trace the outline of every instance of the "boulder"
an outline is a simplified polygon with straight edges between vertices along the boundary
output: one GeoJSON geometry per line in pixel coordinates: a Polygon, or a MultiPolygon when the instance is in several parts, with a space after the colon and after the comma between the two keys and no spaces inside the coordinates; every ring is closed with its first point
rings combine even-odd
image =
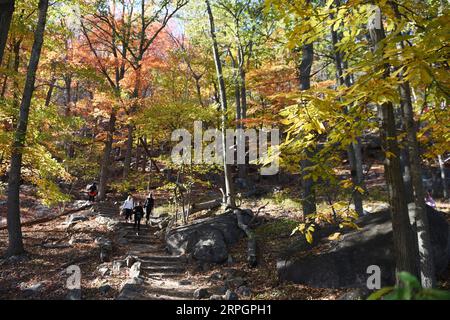
{"type": "Polygon", "coordinates": [[[234,292],[230,290],[227,290],[226,294],[225,292],[224,300],[239,300],[239,299],[238,295],[234,292]]]}
{"type": "Polygon", "coordinates": [[[204,288],[200,288],[195,290],[193,295],[194,299],[204,299],[208,297],[209,295],[208,290],[204,288]]]}
{"type": "Polygon", "coordinates": [[[246,297],[250,297],[252,293],[250,288],[249,288],[246,286],[240,286],[236,291],[236,293],[242,296],[246,297]]]}
{"type": "Polygon", "coordinates": [[[127,268],[131,268],[134,263],[138,261],[138,258],[137,257],[132,255],[128,255],[125,260],[127,268]]]}
{"type": "MultiPolygon", "coordinates": [[[[367,268],[372,265],[380,266],[381,273],[381,286],[392,285],[395,281],[395,266],[391,216],[389,211],[383,211],[359,218],[356,222],[360,230],[347,230],[338,241],[327,240],[327,235],[334,231],[331,227],[327,232],[318,235],[314,234],[315,239],[314,243],[324,244],[324,249],[316,254],[308,253],[309,246],[295,245],[296,250],[289,248],[280,257],[277,262],[277,271],[280,280],[293,282],[321,288],[336,288],[343,287],[356,288],[365,287],[368,277],[367,268]]],[[[430,233],[434,259],[437,275],[442,272],[448,267],[448,224],[442,214],[428,206],[427,213],[430,226],[430,233]]],[[[300,242],[305,241],[301,238],[300,242]]]]}
{"type": "Polygon", "coordinates": [[[65,222],[66,225],[71,225],[77,222],[84,221],[88,220],[88,217],[86,215],[79,213],[75,213],[77,214],[72,214],[68,216],[65,222]]]}
{"type": "MultiPolygon", "coordinates": [[[[245,234],[238,226],[237,219],[235,215],[231,213],[226,213],[219,216],[212,217],[198,220],[191,224],[175,228],[169,231],[166,237],[167,248],[171,253],[175,255],[192,254],[193,258],[202,262],[215,263],[222,263],[227,261],[228,257],[228,248],[238,242],[245,234]]],[[[252,216],[247,210],[243,216],[244,223],[248,223],[252,216]]]]}
{"type": "Polygon", "coordinates": [[[129,277],[132,278],[139,278],[141,271],[141,262],[138,261],[134,263],[129,270],[129,277]]]}
{"type": "Polygon", "coordinates": [[[82,296],[81,289],[69,289],[67,295],[67,299],[70,300],[81,300],[82,296]]]}
{"type": "Polygon", "coordinates": [[[109,292],[112,288],[111,286],[107,284],[104,284],[99,287],[99,291],[103,294],[105,294],[109,292]]]}
{"type": "Polygon", "coordinates": [[[366,288],[357,288],[349,291],[339,297],[338,296],[338,300],[364,300],[369,296],[371,292],[366,288]]]}
{"type": "Polygon", "coordinates": [[[30,285],[28,285],[24,283],[21,283],[19,286],[25,297],[28,297],[39,293],[43,291],[44,287],[44,285],[42,282],[40,282],[30,285]]]}

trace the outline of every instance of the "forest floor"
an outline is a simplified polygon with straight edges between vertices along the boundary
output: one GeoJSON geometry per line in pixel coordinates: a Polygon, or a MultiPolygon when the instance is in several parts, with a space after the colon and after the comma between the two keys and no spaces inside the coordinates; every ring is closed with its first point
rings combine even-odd
{"type": "MultiPolygon", "coordinates": [[[[23,237],[27,255],[17,259],[0,259],[0,299],[65,299],[67,294],[66,283],[68,276],[65,269],[72,264],[79,265],[82,271],[81,283],[83,299],[114,299],[118,296],[121,286],[128,277],[127,267],[117,272],[106,272],[104,267],[109,264],[100,262],[98,246],[94,242],[95,238],[102,237],[113,240],[113,250],[110,261],[126,258],[127,248],[117,244],[117,235],[112,232],[93,215],[88,215],[88,219],[77,223],[69,231],[65,223],[67,216],[62,216],[43,223],[23,227],[23,237]],[[68,244],[73,236],[78,240],[74,244],[68,244]]],[[[255,231],[260,243],[258,254],[261,260],[256,268],[249,268],[246,263],[246,251],[247,241],[243,239],[231,249],[232,263],[222,266],[210,265],[207,270],[198,271],[194,265],[189,265],[183,277],[197,287],[211,286],[211,278],[225,270],[237,272],[245,279],[252,293],[249,299],[336,299],[350,289],[319,289],[301,285],[279,282],[276,273],[276,258],[280,248],[290,243],[295,236],[291,236],[291,232],[301,220],[298,200],[298,193],[295,189],[296,179],[290,179],[291,182],[280,185],[269,180],[260,182],[258,186],[263,185],[277,191],[257,198],[242,199],[241,207],[259,211],[258,216],[263,222],[255,231]]],[[[381,186],[380,174],[376,173],[367,182],[369,194],[365,206],[383,206],[384,193],[381,186]]],[[[31,220],[35,218],[32,213],[39,204],[30,188],[25,189],[22,203],[24,220],[31,220]]],[[[8,240],[6,231],[0,223],[0,254],[6,250],[8,240]]],[[[438,209],[446,214],[447,219],[450,224],[450,203],[437,201],[438,209]]],[[[168,192],[156,191],[155,195],[158,203],[163,207],[169,196],[168,192]]],[[[450,290],[450,272],[441,281],[441,286],[450,290]]],[[[0,205],[0,216],[5,216],[5,205],[0,205]]],[[[143,200],[145,193],[133,194],[143,200]]],[[[197,214],[192,219],[199,218],[205,215],[197,214]]],[[[0,202],[5,201],[5,197],[0,197],[0,202]]],[[[319,206],[327,207],[325,202],[319,206]]],[[[375,173],[380,168],[374,168],[375,173]]],[[[59,211],[54,209],[53,214],[59,211]]]]}

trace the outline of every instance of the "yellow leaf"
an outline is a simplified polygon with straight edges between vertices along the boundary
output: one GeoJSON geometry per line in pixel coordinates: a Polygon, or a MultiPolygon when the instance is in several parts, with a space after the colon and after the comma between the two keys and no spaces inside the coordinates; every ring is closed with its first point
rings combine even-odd
{"type": "Polygon", "coordinates": [[[328,237],[328,239],[332,241],[337,240],[339,239],[341,234],[340,232],[337,232],[333,234],[328,237]]]}
{"type": "Polygon", "coordinates": [[[309,232],[308,231],[305,235],[307,242],[311,244],[313,241],[312,233],[309,232]]]}

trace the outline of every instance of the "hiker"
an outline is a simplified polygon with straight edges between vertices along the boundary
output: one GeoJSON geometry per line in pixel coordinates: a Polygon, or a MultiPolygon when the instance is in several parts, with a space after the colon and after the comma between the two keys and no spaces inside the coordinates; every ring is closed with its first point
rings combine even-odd
{"type": "Polygon", "coordinates": [[[96,182],[94,182],[90,185],[89,185],[87,189],[88,193],[89,199],[88,201],[93,202],[95,201],[95,197],[97,196],[97,187],[96,182]]]}
{"type": "Polygon", "coordinates": [[[137,235],[139,235],[140,230],[140,226],[141,220],[144,214],[144,210],[139,201],[137,204],[134,208],[133,210],[134,216],[134,223],[133,230],[136,230],[136,226],[137,228],[136,236],[137,235]]]}
{"type": "Polygon", "coordinates": [[[129,195],[122,205],[122,212],[125,217],[125,221],[128,222],[132,215],[134,206],[134,201],[132,196],[130,195],[129,195]]]}
{"type": "Polygon", "coordinates": [[[425,198],[425,203],[429,206],[436,209],[436,203],[431,194],[431,190],[428,190],[426,195],[425,198]]]}
{"type": "Polygon", "coordinates": [[[150,216],[154,207],[154,200],[153,195],[151,192],[148,197],[146,199],[144,205],[145,210],[146,214],[146,223],[148,226],[148,224],[150,220],[150,216]]]}

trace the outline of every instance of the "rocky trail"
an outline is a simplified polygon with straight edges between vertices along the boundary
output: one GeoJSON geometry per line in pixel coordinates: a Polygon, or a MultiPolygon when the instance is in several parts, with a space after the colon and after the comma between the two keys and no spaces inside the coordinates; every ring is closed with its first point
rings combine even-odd
{"type": "Polygon", "coordinates": [[[145,224],[145,220],[143,218],[139,234],[137,234],[133,223],[124,222],[122,217],[118,215],[119,207],[111,203],[103,203],[98,205],[98,215],[112,219],[116,221],[123,220],[118,223],[116,232],[119,236],[118,242],[121,247],[125,249],[126,253],[123,260],[129,268],[129,278],[123,286],[118,297],[121,300],[143,300],[162,299],[166,300],[177,299],[193,299],[196,287],[186,280],[187,260],[184,256],[173,256],[168,254],[166,250],[165,245],[158,233],[160,229],[145,224]]]}

